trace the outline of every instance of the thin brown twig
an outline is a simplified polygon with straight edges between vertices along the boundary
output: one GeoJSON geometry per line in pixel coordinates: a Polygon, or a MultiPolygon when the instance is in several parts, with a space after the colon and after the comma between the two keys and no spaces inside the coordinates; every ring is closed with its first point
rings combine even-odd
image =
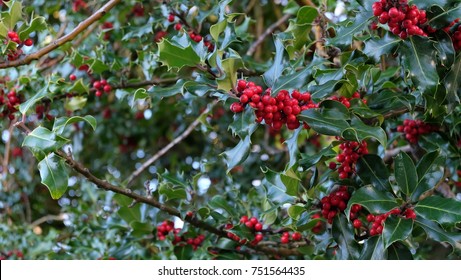
{"type": "Polygon", "coordinates": [[[265,39],[268,36],[276,29],[285,22],[293,15],[290,14],[286,14],[273,24],[269,26],[263,34],[251,45],[246,54],[246,55],[251,56],[253,55],[257,48],[265,39]]]}
{"type": "Polygon", "coordinates": [[[50,221],[61,221],[65,219],[65,213],[62,213],[58,215],[47,215],[40,218],[36,220],[30,224],[30,227],[33,228],[45,222],[50,221]]]}
{"type": "Polygon", "coordinates": [[[91,24],[95,22],[101,18],[109,11],[115,6],[121,2],[121,0],[110,0],[102,7],[93,14],[87,19],[82,22],[68,34],[56,40],[50,44],[41,49],[36,52],[26,56],[18,60],[12,61],[7,61],[0,64],[0,69],[20,66],[28,64],[35,60],[37,60],[45,55],[58,48],[64,44],[68,42],[73,40],[76,36],[87,29],[91,24]]]}
{"type": "Polygon", "coordinates": [[[180,135],[146,161],[129,176],[127,180],[127,186],[129,187],[139,175],[143,172],[156,161],[165,154],[172,148],[183,140],[192,133],[192,132],[200,123],[201,118],[205,115],[209,113],[212,108],[218,103],[218,100],[214,100],[206,110],[202,112],[200,116],[193,121],[180,135]]]}
{"type": "MultiPolygon", "coordinates": [[[[8,173],[8,168],[10,152],[11,144],[13,136],[13,131],[15,126],[14,123],[16,122],[12,121],[9,127],[8,132],[9,133],[7,141],[5,145],[5,151],[2,166],[2,172],[4,175],[8,173]]],[[[5,189],[7,191],[8,191],[8,187],[6,184],[5,189]]]]}

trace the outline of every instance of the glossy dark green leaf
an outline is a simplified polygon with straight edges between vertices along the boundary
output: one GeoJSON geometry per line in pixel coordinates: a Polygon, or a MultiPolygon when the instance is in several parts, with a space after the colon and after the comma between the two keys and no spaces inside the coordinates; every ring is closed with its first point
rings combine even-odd
{"type": "Polygon", "coordinates": [[[144,236],[152,234],[154,227],[148,222],[144,222],[134,221],[130,223],[131,228],[133,229],[132,234],[137,237],[144,237],[144,236]]]}
{"type": "Polygon", "coordinates": [[[461,233],[457,233],[449,232],[442,228],[436,223],[426,219],[420,218],[422,217],[417,217],[415,223],[419,226],[425,231],[429,238],[439,242],[446,242],[452,245],[453,249],[461,250],[461,233]]]}
{"type": "Polygon", "coordinates": [[[299,151],[298,146],[298,138],[300,133],[303,127],[299,127],[299,128],[295,130],[291,136],[284,142],[287,146],[289,154],[289,161],[286,167],[285,168],[286,170],[289,169],[298,162],[299,151]]]}
{"type": "Polygon", "coordinates": [[[32,19],[31,20],[27,25],[25,24],[21,26],[18,33],[20,40],[24,40],[27,39],[32,32],[39,32],[44,30],[47,28],[47,24],[45,18],[40,16],[32,19]]]}
{"type": "Polygon", "coordinates": [[[271,67],[263,74],[263,76],[265,83],[268,87],[273,87],[276,81],[280,78],[284,68],[283,62],[283,58],[285,50],[282,41],[276,38],[274,41],[275,45],[276,51],[273,63],[271,67]]]}
{"type": "Polygon", "coordinates": [[[297,205],[297,204],[289,207],[287,212],[290,217],[294,220],[298,220],[300,215],[304,212],[307,211],[305,207],[302,205],[297,205]]]}
{"type": "Polygon", "coordinates": [[[346,128],[341,132],[341,136],[345,139],[355,141],[362,141],[369,138],[373,138],[377,140],[383,147],[387,147],[387,135],[385,131],[381,127],[377,126],[369,126],[363,123],[359,118],[354,116],[351,121],[350,128],[346,128]]]}
{"type": "Polygon", "coordinates": [[[395,36],[389,35],[389,33],[385,33],[387,34],[382,38],[377,38],[373,37],[366,41],[365,44],[365,48],[363,51],[367,56],[372,57],[373,57],[375,61],[379,61],[380,57],[383,55],[391,54],[391,52],[401,41],[401,39],[395,36]]]}
{"type": "Polygon", "coordinates": [[[384,191],[390,191],[391,189],[389,178],[389,174],[388,170],[383,161],[379,156],[373,154],[369,154],[363,156],[358,159],[356,166],[356,170],[357,174],[360,178],[365,184],[371,184],[379,190],[384,191]]]}
{"type": "Polygon", "coordinates": [[[437,63],[436,61],[436,51],[437,51],[432,42],[425,38],[417,36],[412,36],[404,41],[400,49],[403,56],[403,66],[409,73],[411,79],[416,86],[423,92],[433,90],[439,82],[439,77],[436,68],[437,63]]]}
{"type": "Polygon", "coordinates": [[[229,231],[235,234],[242,239],[246,239],[250,241],[254,239],[254,231],[243,224],[239,224],[235,226],[231,229],[227,231],[229,231]]]}
{"type": "Polygon", "coordinates": [[[58,135],[44,127],[38,127],[35,129],[26,136],[22,145],[34,149],[40,150],[46,153],[54,151],[64,146],[68,141],[68,140],[58,135]]]}
{"type": "Polygon", "coordinates": [[[320,134],[335,136],[340,136],[342,132],[346,129],[350,127],[349,123],[346,121],[351,118],[348,114],[347,115],[339,104],[337,107],[326,108],[322,107],[320,108],[310,109],[303,111],[298,115],[298,119],[305,122],[315,131],[320,134]]]}
{"type": "Polygon", "coordinates": [[[189,260],[192,258],[193,254],[193,249],[191,245],[187,245],[185,246],[174,246],[174,254],[178,260],[189,260]]]}
{"type": "Polygon", "coordinates": [[[438,5],[431,5],[430,9],[427,11],[428,19],[428,24],[435,28],[442,28],[446,26],[451,22],[457,18],[461,18],[461,5],[454,0],[449,7],[444,7],[447,5],[440,5],[442,3],[437,3],[438,5]]]}
{"type": "Polygon", "coordinates": [[[383,237],[384,245],[386,249],[395,242],[407,239],[411,233],[413,226],[413,219],[406,219],[398,217],[390,216],[386,219],[382,235],[383,237]]]}
{"type": "Polygon", "coordinates": [[[336,37],[328,39],[327,42],[328,45],[334,45],[341,46],[350,45],[353,39],[357,34],[361,33],[366,30],[370,20],[373,15],[372,14],[371,9],[366,11],[362,11],[352,19],[347,20],[341,23],[339,27],[336,30],[336,37]]]}
{"type": "Polygon", "coordinates": [[[43,87],[33,96],[29,98],[19,106],[19,110],[24,116],[29,110],[29,109],[33,107],[37,102],[46,97],[51,97],[52,93],[49,92],[48,87],[43,87]]]}
{"type": "Polygon", "coordinates": [[[240,164],[244,162],[248,156],[250,152],[250,148],[251,144],[250,137],[248,134],[244,139],[240,140],[236,147],[233,148],[221,154],[225,157],[228,172],[233,168],[240,164]]]}
{"type": "Polygon", "coordinates": [[[286,194],[287,190],[286,186],[282,181],[279,173],[273,171],[269,169],[266,169],[262,172],[266,175],[262,181],[262,185],[266,188],[266,196],[270,201],[279,205],[286,203],[294,202],[294,197],[290,196],[286,194]]]}
{"type": "Polygon", "coordinates": [[[276,93],[282,89],[288,89],[292,88],[296,89],[300,88],[306,84],[307,84],[308,77],[311,75],[312,71],[311,67],[306,67],[302,70],[289,75],[284,75],[280,77],[275,81],[272,89],[272,93],[276,93]]]}
{"type": "Polygon", "coordinates": [[[163,87],[159,85],[152,86],[152,87],[148,89],[147,93],[148,93],[154,98],[163,98],[172,96],[183,93],[184,86],[186,82],[186,81],[182,80],[178,80],[173,86],[163,87]]]}
{"type": "Polygon", "coordinates": [[[413,260],[413,256],[409,249],[404,245],[400,242],[395,242],[397,243],[393,243],[387,250],[388,260],[413,260]]]}
{"type": "Polygon", "coordinates": [[[334,238],[339,247],[337,251],[337,257],[344,260],[349,259],[355,260],[360,258],[360,247],[354,237],[354,229],[352,226],[343,215],[337,215],[334,219],[333,223],[332,232],[334,238]]]}
{"type": "Polygon", "coordinates": [[[41,183],[47,187],[53,199],[58,199],[66,192],[68,185],[68,176],[65,164],[65,161],[61,158],[51,153],[38,163],[38,167],[40,174],[41,179],[41,183]]]}
{"type": "Polygon", "coordinates": [[[117,213],[121,218],[129,224],[135,221],[141,221],[141,205],[139,204],[134,204],[136,205],[132,205],[120,207],[117,213]]]}
{"type": "Polygon", "coordinates": [[[301,155],[301,160],[299,160],[299,165],[300,165],[307,169],[315,165],[319,162],[324,158],[331,158],[336,156],[337,155],[336,151],[334,151],[331,145],[329,146],[324,148],[320,151],[311,155],[307,155],[303,153],[301,155]]]}
{"type": "Polygon", "coordinates": [[[235,54],[235,55],[228,58],[222,60],[221,63],[220,67],[224,74],[223,76],[218,79],[217,78],[218,89],[222,90],[227,91],[231,90],[237,83],[237,70],[243,68],[243,61],[241,57],[236,53],[235,54]]]}
{"type": "Polygon", "coordinates": [[[418,163],[416,167],[417,172],[418,176],[418,183],[416,188],[412,196],[412,201],[416,201],[420,195],[429,190],[434,188],[440,181],[443,177],[444,173],[445,158],[440,156],[438,151],[434,151],[428,153],[424,155],[418,163]]]}
{"type": "Polygon", "coordinates": [[[255,122],[255,118],[254,111],[250,108],[245,109],[243,112],[238,114],[234,114],[232,123],[230,123],[229,128],[234,136],[237,135],[242,139],[249,135],[251,135],[255,131],[257,127],[257,123],[255,122]]]}
{"type": "Polygon", "coordinates": [[[226,198],[220,195],[217,195],[213,197],[208,203],[209,206],[214,209],[220,209],[224,210],[232,217],[237,216],[235,208],[232,207],[226,199],[226,198]]]}
{"type": "Polygon", "coordinates": [[[166,199],[165,200],[167,201],[175,199],[186,199],[187,197],[187,193],[185,188],[179,187],[173,187],[167,184],[160,184],[159,188],[158,189],[160,195],[164,195],[166,199]]]}
{"type": "Polygon", "coordinates": [[[444,80],[444,85],[446,86],[447,92],[447,98],[449,102],[458,102],[460,101],[461,89],[461,55],[458,54],[458,55],[455,60],[444,80]]]}
{"type": "Polygon", "coordinates": [[[385,213],[389,211],[394,208],[398,207],[399,205],[395,200],[390,193],[377,190],[376,188],[370,186],[366,186],[359,189],[353,193],[348,203],[346,211],[345,210],[346,216],[349,216],[351,206],[354,204],[359,204],[366,208],[369,212],[375,214],[379,213],[380,214],[385,213]]]}
{"type": "Polygon", "coordinates": [[[180,69],[185,66],[197,66],[200,62],[200,57],[194,50],[190,45],[184,48],[178,46],[171,43],[166,39],[163,39],[158,45],[158,49],[159,61],[170,68],[176,68],[180,69]]]}
{"type": "Polygon", "coordinates": [[[417,203],[414,209],[417,215],[429,220],[432,220],[440,224],[453,224],[461,221],[461,202],[454,199],[449,198],[445,198],[438,196],[430,196],[417,203]]]}
{"type": "Polygon", "coordinates": [[[395,177],[398,185],[401,191],[408,196],[412,194],[416,188],[418,183],[418,177],[415,166],[412,159],[404,152],[400,152],[395,159],[395,177]]]}
{"type": "Polygon", "coordinates": [[[384,243],[383,240],[382,235],[378,235],[380,236],[375,236],[371,237],[364,241],[364,245],[361,254],[359,258],[361,260],[381,260],[385,259],[385,255],[386,251],[384,247],[384,243]]]}
{"type": "Polygon", "coordinates": [[[295,196],[298,194],[298,190],[300,183],[301,179],[297,176],[293,170],[289,169],[290,170],[285,171],[285,173],[280,174],[280,178],[281,180],[284,184],[286,188],[286,192],[288,195],[295,196]]]}

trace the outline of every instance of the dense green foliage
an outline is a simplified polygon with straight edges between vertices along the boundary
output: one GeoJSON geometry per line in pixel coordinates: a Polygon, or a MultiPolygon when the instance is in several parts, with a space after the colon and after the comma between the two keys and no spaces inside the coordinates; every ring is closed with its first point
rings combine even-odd
{"type": "Polygon", "coordinates": [[[461,255],[461,22],[461,6],[457,0],[422,1],[374,0],[346,1],[184,1],[71,1],[1,1],[0,108],[0,258],[57,259],[460,259],[461,255]]]}

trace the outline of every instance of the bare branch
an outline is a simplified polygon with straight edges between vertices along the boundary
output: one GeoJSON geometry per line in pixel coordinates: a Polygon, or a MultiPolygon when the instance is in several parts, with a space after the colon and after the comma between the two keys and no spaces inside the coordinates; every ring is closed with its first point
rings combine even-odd
{"type": "Polygon", "coordinates": [[[276,29],[290,18],[293,15],[287,14],[286,14],[282,17],[276,22],[268,27],[264,33],[251,45],[246,54],[246,55],[251,56],[253,55],[257,48],[265,39],[268,36],[276,29]]]}
{"type": "Polygon", "coordinates": [[[73,40],[76,36],[87,29],[91,24],[95,22],[101,18],[109,11],[115,6],[121,2],[121,0],[110,0],[102,7],[93,14],[87,19],[79,24],[76,28],[66,35],[62,37],[36,52],[26,56],[18,60],[12,61],[7,61],[0,64],[0,69],[15,67],[28,64],[35,60],[37,60],[45,55],[58,48],[64,44],[68,42],[73,40]]]}

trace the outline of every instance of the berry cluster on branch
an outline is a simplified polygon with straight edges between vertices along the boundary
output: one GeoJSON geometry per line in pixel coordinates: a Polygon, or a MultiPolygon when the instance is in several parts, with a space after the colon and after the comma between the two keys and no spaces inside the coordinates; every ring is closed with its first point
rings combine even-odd
{"type": "Polygon", "coordinates": [[[451,24],[443,29],[443,30],[449,34],[452,40],[455,50],[456,51],[460,51],[461,49],[461,27],[460,18],[458,18],[456,19],[450,23],[451,24]]]}
{"type": "Polygon", "coordinates": [[[203,234],[195,235],[186,232],[180,235],[181,228],[174,228],[174,223],[169,220],[164,220],[161,224],[157,226],[157,238],[162,241],[166,239],[172,232],[173,236],[172,244],[176,246],[181,246],[192,245],[193,250],[197,250],[198,247],[202,244],[205,239],[205,237],[203,234]]]}
{"type": "MultiPolygon", "coordinates": [[[[201,35],[190,27],[188,23],[184,21],[184,20],[177,12],[173,11],[168,16],[168,22],[173,23],[174,23],[174,28],[176,31],[180,31],[185,27],[191,39],[192,40],[197,43],[201,42],[202,40],[206,48],[207,46],[208,51],[211,52],[213,51],[215,47],[213,43],[209,40],[201,35]]],[[[155,40],[157,42],[158,42],[162,39],[157,38],[157,34],[155,40]]]]}
{"type": "Polygon", "coordinates": [[[31,38],[28,38],[23,41],[21,41],[17,32],[13,31],[9,31],[7,34],[7,38],[4,42],[5,45],[7,45],[11,42],[12,42],[16,43],[16,47],[8,50],[7,57],[9,61],[13,61],[19,59],[20,57],[23,53],[22,47],[24,46],[28,46],[28,47],[32,46],[34,42],[31,38]]]}
{"type": "Polygon", "coordinates": [[[405,134],[405,137],[410,143],[415,144],[417,143],[420,135],[428,134],[437,130],[438,129],[435,125],[428,124],[420,120],[413,120],[408,119],[404,120],[403,125],[401,125],[397,126],[397,131],[405,134]]]}
{"type": "Polygon", "coordinates": [[[5,105],[3,109],[4,110],[0,110],[0,118],[7,116],[10,120],[14,120],[14,113],[18,111],[17,106],[21,104],[22,103],[21,96],[17,93],[15,89],[10,90],[6,95],[4,91],[5,90],[1,89],[0,90],[0,109],[4,105],[5,105]]]}
{"type": "Polygon", "coordinates": [[[323,217],[327,220],[329,224],[332,224],[335,216],[341,212],[343,212],[347,208],[347,204],[350,198],[350,194],[346,186],[342,186],[321,199],[321,213],[323,217]]]}
{"type": "Polygon", "coordinates": [[[367,142],[365,141],[360,142],[352,141],[347,141],[343,140],[343,141],[339,146],[340,151],[336,157],[336,159],[340,166],[337,168],[337,163],[335,162],[330,162],[329,167],[330,169],[335,170],[337,169],[339,176],[340,179],[346,179],[351,177],[355,172],[355,165],[359,158],[363,155],[368,154],[367,142]]]}
{"type": "Polygon", "coordinates": [[[407,219],[416,219],[416,214],[413,209],[407,208],[403,211],[399,208],[395,208],[383,214],[377,215],[364,213],[363,208],[361,205],[356,204],[351,207],[350,218],[353,226],[359,233],[359,235],[366,233],[370,236],[373,236],[382,234],[384,228],[384,224],[387,218],[392,215],[401,217],[407,219]]]}
{"type": "Polygon", "coordinates": [[[300,122],[297,117],[301,111],[318,107],[317,103],[314,103],[309,92],[302,93],[294,89],[291,94],[286,90],[280,90],[275,97],[271,96],[271,88],[269,88],[264,91],[261,86],[257,85],[253,82],[248,82],[244,80],[239,80],[236,89],[236,94],[240,101],[232,103],[230,107],[230,110],[235,113],[242,113],[247,105],[248,105],[255,110],[256,122],[260,123],[263,121],[273,129],[273,130],[278,131],[282,128],[284,124],[291,130],[297,129],[300,125],[300,122]]]}

